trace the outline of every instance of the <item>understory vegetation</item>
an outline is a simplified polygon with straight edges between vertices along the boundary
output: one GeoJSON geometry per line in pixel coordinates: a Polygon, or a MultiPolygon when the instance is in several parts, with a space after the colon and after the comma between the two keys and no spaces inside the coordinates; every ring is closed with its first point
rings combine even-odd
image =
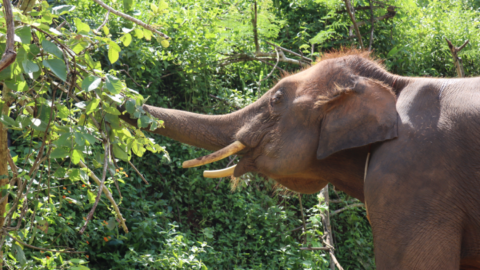
{"type": "MultiPolygon", "coordinates": [[[[335,256],[343,269],[375,269],[372,233],[365,212],[359,201],[329,186],[329,204],[322,193],[300,196],[259,175],[248,174],[238,179],[207,179],[202,176],[203,169],[221,169],[233,160],[227,160],[195,169],[182,169],[182,162],[209,153],[204,150],[182,144],[127,125],[120,120],[117,105],[123,105],[129,113],[136,116],[140,127],[158,127],[164,124],[145,113],[140,106],[146,104],[207,114],[222,114],[232,112],[253,102],[269,89],[285,73],[293,73],[317,61],[324,53],[344,47],[371,49],[390,72],[410,76],[456,77],[457,73],[446,38],[458,47],[470,40],[459,53],[466,76],[477,76],[480,72],[480,0],[413,0],[391,1],[297,0],[231,1],[209,0],[104,0],[105,5],[150,25],[151,30],[111,12],[92,0],[14,0],[12,4],[15,30],[16,61],[1,72],[2,92],[0,127],[9,129],[8,151],[0,155],[9,172],[0,170],[1,195],[9,198],[0,202],[2,232],[0,240],[4,268],[10,269],[332,269],[329,251],[307,249],[326,246],[325,215],[330,215],[335,256]],[[352,4],[359,30],[357,35],[346,7],[347,2],[352,4]]],[[[6,14],[0,15],[0,53],[8,51],[6,14]]]]}

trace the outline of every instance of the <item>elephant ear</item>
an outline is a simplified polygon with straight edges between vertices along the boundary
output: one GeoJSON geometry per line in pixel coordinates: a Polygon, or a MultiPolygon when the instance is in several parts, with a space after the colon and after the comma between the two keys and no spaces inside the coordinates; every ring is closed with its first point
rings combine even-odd
{"type": "Polygon", "coordinates": [[[356,77],[354,86],[350,88],[344,88],[337,86],[335,90],[328,95],[319,97],[317,105],[322,107],[325,111],[325,116],[322,122],[319,141],[319,145],[317,151],[317,159],[323,159],[339,151],[352,148],[364,146],[376,142],[392,139],[397,137],[397,123],[396,98],[391,88],[376,80],[360,77],[356,77]]]}

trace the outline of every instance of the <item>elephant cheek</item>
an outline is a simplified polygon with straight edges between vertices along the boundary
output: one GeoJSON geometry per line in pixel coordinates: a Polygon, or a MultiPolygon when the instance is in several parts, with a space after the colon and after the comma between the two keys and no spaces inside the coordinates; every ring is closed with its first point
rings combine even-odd
{"type": "Polygon", "coordinates": [[[238,162],[233,175],[235,177],[239,177],[248,172],[252,172],[257,170],[255,163],[250,158],[244,157],[238,162]]]}

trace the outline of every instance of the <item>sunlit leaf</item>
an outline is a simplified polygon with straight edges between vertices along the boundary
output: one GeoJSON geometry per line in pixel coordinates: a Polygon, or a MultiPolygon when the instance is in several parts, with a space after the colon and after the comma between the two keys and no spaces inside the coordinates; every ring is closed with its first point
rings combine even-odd
{"type": "Polygon", "coordinates": [[[144,35],[144,33],[141,29],[137,28],[135,28],[134,31],[135,37],[139,39],[142,39],[144,35]]]}
{"type": "Polygon", "coordinates": [[[144,32],[144,36],[147,41],[150,41],[152,37],[153,34],[152,31],[148,30],[149,29],[144,29],[143,32],[144,32]]]}
{"type": "Polygon", "coordinates": [[[43,65],[48,68],[59,78],[64,81],[66,81],[67,76],[67,72],[65,63],[60,59],[49,59],[47,60],[43,60],[43,65]]]}
{"type": "Polygon", "coordinates": [[[108,57],[109,59],[112,64],[116,62],[118,60],[121,49],[115,42],[111,41],[110,40],[108,52],[108,57]]]}
{"type": "Polygon", "coordinates": [[[88,92],[98,88],[101,82],[101,78],[91,75],[90,75],[83,80],[82,84],[82,88],[83,90],[88,92]]]}
{"type": "Polygon", "coordinates": [[[52,14],[58,15],[62,15],[69,12],[73,11],[75,8],[75,6],[71,5],[60,5],[52,8],[52,14]]]}
{"type": "Polygon", "coordinates": [[[45,51],[52,54],[61,59],[63,59],[63,54],[61,50],[53,43],[47,40],[43,40],[42,42],[42,46],[44,50],[45,51]]]}
{"type": "Polygon", "coordinates": [[[75,149],[72,151],[71,158],[73,164],[78,164],[80,161],[81,160],[83,161],[84,159],[83,154],[80,150],[76,149],[75,149]]]}
{"type": "Polygon", "coordinates": [[[31,34],[31,30],[30,26],[24,26],[15,30],[15,33],[20,39],[23,44],[30,44],[31,42],[32,35],[31,34]]]}
{"type": "Polygon", "coordinates": [[[124,46],[127,47],[129,46],[132,40],[132,36],[128,33],[127,33],[123,35],[120,39],[124,46]]]}
{"type": "Polygon", "coordinates": [[[90,28],[88,24],[84,23],[81,19],[77,18],[75,18],[74,21],[77,28],[77,33],[80,34],[86,35],[87,34],[90,32],[90,28]]]}
{"type": "Polygon", "coordinates": [[[51,152],[50,157],[51,158],[65,158],[69,156],[70,152],[63,148],[56,148],[51,152]]]}
{"type": "Polygon", "coordinates": [[[107,74],[106,77],[106,86],[108,90],[109,91],[113,94],[119,94],[124,87],[122,82],[117,78],[109,74],[107,74]]]}

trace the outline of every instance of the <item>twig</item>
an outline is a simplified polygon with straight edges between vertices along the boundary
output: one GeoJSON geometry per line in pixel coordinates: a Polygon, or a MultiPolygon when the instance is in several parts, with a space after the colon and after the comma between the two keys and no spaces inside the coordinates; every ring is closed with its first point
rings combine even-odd
{"type": "Polygon", "coordinates": [[[283,51],[287,52],[296,56],[300,57],[304,60],[309,61],[307,62],[312,62],[312,59],[305,57],[288,49],[285,48],[277,45],[270,42],[266,41],[267,44],[274,46],[282,50],[283,51]]]}
{"type": "Polygon", "coordinates": [[[359,41],[360,45],[363,50],[364,47],[362,37],[355,19],[355,16],[353,7],[351,5],[350,0],[344,0],[346,7],[347,11],[352,22],[355,30],[356,35],[359,41]]]}
{"type": "Polygon", "coordinates": [[[275,47],[275,49],[277,56],[277,61],[276,63],[268,75],[258,82],[259,86],[260,84],[260,83],[270,77],[277,67],[278,64],[280,59],[279,57],[279,53],[278,51],[279,49],[275,47]]]}
{"type": "Polygon", "coordinates": [[[105,4],[105,3],[100,0],[92,0],[95,2],[112,13],[117,15],[125,19],[133,22],[138,25],[142,26],[144,28],[154,32],[163,37],[166,39],[170,39],[170,37],[163,33],[157,30],[151,26],[139,20],[128,15],[118,11],[105,4]]]}
{"type": "Polygon", "coordinates": [[[257,22],[257,1],[254,1],[254,18],[252,18],[253,29],[254,37],[255,48],[255,52],[258,53],[260,52],[259,42],[258,39],[257,22]]]}
{"type": "Polygon", "coordinates": [[[333,216],[338,214],[346,210],[357,207],[362,207],[366,206],[362,203],[356,203],[354,204],[348,205],[343,208],[336,210],[330,213],[330,216],[333,216]]]}
{"type": "MultiPolygon", "coordinates": [[[[128,233],[128,229],[125,223],[125,220],[122,215],[119,208],[108,189],[104,185],[103,187],[103,191],[105,195],[106,195],[110,202],[113,206],[118,218],[119,218],[120,222],[125,233],[128,233]]],[[[94,174],[92,170],[91,170],[80,160],[79,164],[81,168],[86,168],[88,171],[88,175],[100,186],[101,182],[98,177],[94,174]]]]}
{"type": "Polygon", "coordinates": [[[301,247],[300,250],[330,250],[330,248],[328,247],[301,247]]]}
{"type": "Polygon", "coordinates": [[[3,4],[5,11],[5,16],[7,28],[7,44],[6,49],[0,61],[0,72],[6,68],[14,62],[16,58],[16,54],[14,46],[14,25],[12,9],[11,4],[9,0],[3,0],[3,4]]]}
{"type": "Polygon", "coordinates": [[[148,182],[144,177],[139,171],[132,163],[129,159],[128,162],[130,165],[137,173],[148,186],[149,184],[148,182]]]}
{"type": "Polygon", "coordinates": [[[306,244],[307,240],[307,234],[306,236],[307,229],[304,215],[303,206],[302,202],[301,195],[300,193],[297,193],[299,199],[301,215],[302,215],[302,219],[304,232],[303,232],[305,235],[304,240],[304,244],[306,244]]]}
{"type": "Polygon", "coordinates": [[[371,29],[370,34],[369,45],[368,50],[371,51],[373,43],[374,31],[374,27],[375,19],[374,15],[373,6],[372,0],[370,0],[370,7],[371,25],[371,29]]]}
{"type": "Polygon", "coordinates": [[[222,98],[216,96],[212,94],[209,94],[209,96],[218,100],[223,101],[226,105],[234,107],[236,109],[241,109],[241,108],[235,105],[230,103],[226,100],[222,98]]]}
{"type": "Polygon", "coordinates": [[[79,251],[61,250],[55,250],[43,248],[38,247],[31,245],[28,244],[22,241],[8,233],[6,230],[3,230],[3,234],[6,235],[7,235],[24,246],[34,249],[38,250],[47,251],[55,253],[55,252],[66,253],[80,254],[87,253],[84,251],[79,251]]]}
{"type": "Polygon", "coordinates": [[[102,179],[99,185],[99,190],[98,190],[94,204],[88,215],[82,228],[80,229],[79,234],[83,234],[89,222],[93,217],[93,215],[99,202],[106,177],[107,173],[107,169],[109,162],[109,157],[110,149],[109,151],[110,146],[107,140],[104,144],[105,146],[104,162],[104,166],[102,175],[102,179]]]}
{"type": "Polygon", "coordinates": [[[458,52],[460,52],[469,42],[469,40],[466,40],[463,45],[459,46],[461,47],[456,47],[446,38],[444,39],[448,42],[448,46],[451,52],[456,69],[459,78],[460,77],[464,77],[465,75],[463,67],[462,59],[459,57],[458,56],[458,52]]]}
{"type": "MultiPolygon", "coordinates": [[[[386,19],[392,18],[396,15],[395,6],[388,6],[387,9],[387,13],[384,15],[379,17],[375,17],[374,19],[374,23],[375,22],[386,19]]],[[[357,26],[360,27],[365,25],[369,22],[365,21],[359,21],[361,22],[356,22],[357,26]]],[[[349,28],[349,36],[352,37],[353,35],[353,31],[354,25],[351,25],[349,28]]]]}
{"type": "Polygon", "coordinates": [[[96,35],[100,35],[100,33],[101,29],[105,26],[108,21],[110,12],[110,10],[107,10],[107,13],[106,13],[104,21],[102,23],[94,32],[96,35]]]}

